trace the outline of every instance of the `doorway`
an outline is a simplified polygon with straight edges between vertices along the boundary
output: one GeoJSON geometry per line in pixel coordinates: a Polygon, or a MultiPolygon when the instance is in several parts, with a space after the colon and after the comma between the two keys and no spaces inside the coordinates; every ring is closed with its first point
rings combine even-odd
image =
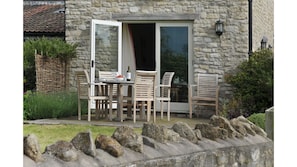
{"type": "Polygon", "coordinates": [[[136,70],[147,70],[152,71],[156,70],[155,46],[155,24],[153,23],[145,23],[143,24],[128,24],[129,30],[132,36],[132,37],[135,59],[136,70]]]}
{"type": "MultiPolygon", "coordinates": [[[[97,20],[92,20],[91,37],[91,81],[94,82],[95,76],[95,72],[99,70],[110,70],[125,75],[128,66],[130,66],[131,71],[140,70],[157,70],[157,81],[159,84],[165,71],[173,71],[175,74],[172,82],[171,101],[171,112],[177,112],[188,113],[188,83],[192,83],[193,79],[192,72],[192,22],[174,22],[124,23],[115,21],[97,20]]],[[[158,101],[156,105],[158,111],[160,106],[158,101]]]]}

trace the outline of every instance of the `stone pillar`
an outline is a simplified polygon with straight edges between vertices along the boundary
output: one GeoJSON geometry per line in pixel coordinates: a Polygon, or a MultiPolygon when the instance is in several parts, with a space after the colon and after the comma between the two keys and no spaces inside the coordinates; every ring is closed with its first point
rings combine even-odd
{"type": "Polygon", "coordinates": [[[274,107],[272,107],[268,109],[265,112],[265,130],[267,134],[267,138],[268,137],[273,140],[274,138],[274,107]]]}

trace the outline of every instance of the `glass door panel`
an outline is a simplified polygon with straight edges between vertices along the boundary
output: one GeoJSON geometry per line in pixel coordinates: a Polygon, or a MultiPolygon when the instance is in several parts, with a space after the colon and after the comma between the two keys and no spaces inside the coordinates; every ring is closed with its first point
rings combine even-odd
{"type": "MultiPolygon", "coordinates": [[[[157,68],[159,72],[158,78],[160,83],[162,79],[163,74],[167,71],[174,71],[175,73],[172,83],[171,94],[171,109],[174,113],[174,109],[177,112],[188,112],[188,94],[189,72],[189,63],[191,56],[191,44],[189,39],[191,39],[191,24],[169,24],[163,23],[161,24],[157,24],[157,54],[156,52],[157,58],[157,68]]],[[[167,107],[166,105],[163,107],[167,107]]],[[[159,104],[156,105],[159,106],[159,104]]]]}
{"type": "MultiPolygon", "coordinates": [[[[122,24],[121,22],[101,20],[92,20],[91,35],[91,60],[90,64],[91,68],[91,82],[95,82],[95,78],[97,77],[99,70],[104,71],[113,71],[121,74],[122,64],[122,24]]],[[[93,95],[94,91],[93,85],[91,89],[93,95]]],[[[94,102],[92,106],[94,108],[94,102]]]]}

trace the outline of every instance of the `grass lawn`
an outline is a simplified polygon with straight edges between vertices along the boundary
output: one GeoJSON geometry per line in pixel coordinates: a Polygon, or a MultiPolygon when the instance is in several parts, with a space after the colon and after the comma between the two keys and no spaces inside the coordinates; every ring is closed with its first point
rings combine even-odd
{"type": "MultiPolygon", "coordinates": [[[[89,130],[92,132],[92,136],[94,140],[99,134],[101,134],[111,136],[116,128],[116,127],[103,126],[81,125],[46,125],[28,124],[24,124],[23,127],[23,135],[26,136],[33,133],[37,136],[40,146],[41,152],[45,152],[45,147],[54,143],[59,140],[70,141],[80,132],[85,132],[89,130]]],[[[141,132],[141,128],[135,128],[135,132],[140,134],[141,132]]]]}

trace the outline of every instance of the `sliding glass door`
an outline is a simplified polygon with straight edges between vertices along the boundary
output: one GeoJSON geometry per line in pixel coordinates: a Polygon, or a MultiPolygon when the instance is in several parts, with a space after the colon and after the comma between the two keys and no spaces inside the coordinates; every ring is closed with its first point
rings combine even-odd
{"type": "MultiPolygon", "coordinates": [[[[171,94],[171,112],[188,112],[188,85],[192,78],[189,74],[191,74],[190,67],[191,63],[192,51],[191,35],[192,31],[192,24],[188,23],[156,23],[156,68],[158,72],[159,84],[165,71],[174,71],[175,73],[172,83],[171,94]]],[[[161,104],[157,103],[158,110],[161,104]]]]}

